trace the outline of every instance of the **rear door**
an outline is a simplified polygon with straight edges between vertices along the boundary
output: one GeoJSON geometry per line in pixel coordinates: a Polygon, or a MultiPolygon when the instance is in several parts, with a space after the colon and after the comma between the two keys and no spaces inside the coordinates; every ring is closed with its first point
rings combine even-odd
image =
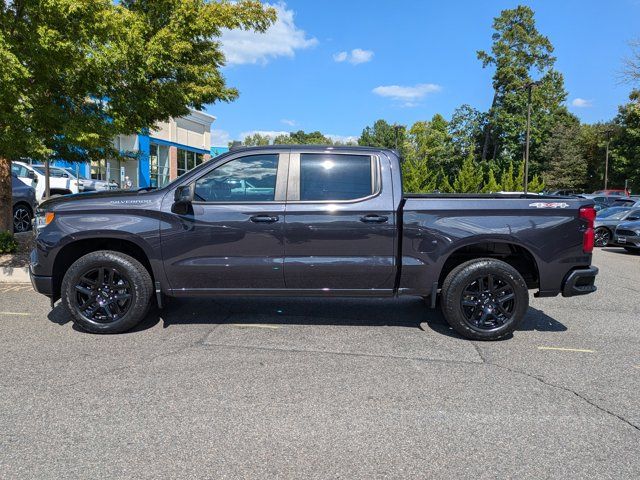
{"type": "Polygon", "coordinates": [[[389,165],[376,155],[366,152],[329,150],[323,151],[291,151],[284,234],[285,242],[285,281],[287,289],[302,290],[312,293],[333,292],[359,295],[392,293],[395,268],[395,249],[396,221],[390,184],[383,186],[382,177],[389,174],[389,165]]]}

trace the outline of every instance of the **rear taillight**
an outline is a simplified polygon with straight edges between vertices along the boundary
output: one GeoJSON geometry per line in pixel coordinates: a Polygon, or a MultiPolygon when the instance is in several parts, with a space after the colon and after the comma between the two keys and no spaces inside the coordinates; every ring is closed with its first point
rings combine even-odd
{"type": "Polygon", "coordinates": [[[596,216],[596,212],[593,206],[589,206],[587,207],[581,207],[579,211],[580,217],[583,221],[584,219],[587,223],[587,227],[584,232],[583,237],[583,253],[592,253],[594,246],[594,221],[596,216]]]}

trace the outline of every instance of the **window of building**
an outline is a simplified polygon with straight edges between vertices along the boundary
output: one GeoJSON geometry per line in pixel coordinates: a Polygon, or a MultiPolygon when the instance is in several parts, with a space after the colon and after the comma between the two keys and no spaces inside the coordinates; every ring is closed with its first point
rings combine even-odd
{"type": "Polygon", "coordinates": [[[181,149],[177,149],[177,172],[178,176],[180,176],[204,162],[204,156],[202,153],[198,153],[191,151],[181,149]]]}
{"type": "Polygon", "coordinates": [[[374,179],[371,156],[360,155],[317,154],[300,154],[300,200],[307,201],[326,201],[351,200],[366,197],[374,193],[374,179]]]}
{"type": "Polygon", "coordinates": [[[150,146],[150,178],[151,186],[159,188],[165,186],[169,181],[169,147],[164,145],[152,144],[150,146]]]}
{"type": "Polygon", "coordinates": [[[276,180],[279,154],[270,154],[268,155],[254,155],[238,158],[222,165],[197,180],[195,187],[195,197],[197,201],[214,202],[256,202],[273,201],[275,197],[276,180]]]}

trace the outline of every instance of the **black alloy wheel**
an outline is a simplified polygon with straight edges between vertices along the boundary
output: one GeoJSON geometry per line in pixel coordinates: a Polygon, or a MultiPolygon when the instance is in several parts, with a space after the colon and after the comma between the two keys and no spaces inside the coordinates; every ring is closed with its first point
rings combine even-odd
{"type": "Polygon", "coordinates": [[[611,239],[611,232],[607,228],[601,227],[595,230],[594,235],[594,243],[596,247],[603,247],[607,246],[611,239]]]}
{"type": "Polygon", "coordinates": [[[19,233],[25,232],[31,229],[32,220],[32,216],[29,208],[23,205],[16,205],[13,210],[13,220],[14,232],[19,233]]]}
{"type": "Polygon", "coordinates": [[[96,267],[83,273],[75,286],[75,306],[82,317],[91,322],[104,323],[112,323],[124,317],[132,305],[135,293],[128,278],[115,267],[96,267]]]}
{"type": "Polygon", "coordinates": [[[490,331],[499,328],[512,320],[515,304],[515,294],[514,289],[506,279],[496,274],[488,274],[474,280],[465,287],[461,301],[462,311],[468,324],[477,329],[490,331]]]}

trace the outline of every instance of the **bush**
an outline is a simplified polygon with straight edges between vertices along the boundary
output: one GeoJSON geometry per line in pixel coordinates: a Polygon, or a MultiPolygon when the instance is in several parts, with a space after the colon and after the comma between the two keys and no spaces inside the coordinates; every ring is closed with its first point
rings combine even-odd
{"type": "Polygon", "coordinates": [[[15,253],[17,249],[18,245],[17,241],[14,238],[12,233],[7,231],[3,232],[0,232],[0,254],[9,253],[15,253]]]}

